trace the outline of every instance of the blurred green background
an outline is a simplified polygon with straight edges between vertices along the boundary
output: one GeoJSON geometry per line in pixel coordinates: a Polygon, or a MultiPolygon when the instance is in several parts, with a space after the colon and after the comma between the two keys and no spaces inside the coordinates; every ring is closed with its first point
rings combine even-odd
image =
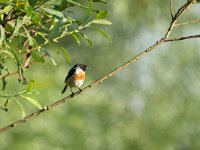
{"type": "MultiPolygon", "coordinates": [[[[0,143],[0,149],[5,150],[19,150],[23,149],[36,150],[62,150],[66,149],[73,150],[158,150],[200,150],[200,108],[200,61],[199,40],[194,39],[185,41],[164,44],[137,62],[117,74],[96,87],[92,88],[86,92],[70,101],[43,114],[26,123],[1,134],[0,143]]],[[[74,40],[70,38],[63,40],[71,59],[73,65],[78,62],[87,64],[89,67],[86,80],[84,84],[86,86],[109,71],[125,62],[152,44],[164,35],[170,22],[169,1],[153,0],[143,0],[139,1],[129,0],[116,0],[110,1],[105,6],[110,14],[108,19],[114,24],[104,28],[111,37],[114,42],[110,43],[98,33],[92,30],[86,30],[87,34],[94,41],[94,45],[91,49],[86,43],[78,46],[74,40]]],[[[65,95],[60,94],[64,85],[63,81],[70,67],[61,56],[55,54],[58,67],[53,66],[50,61],[43,64],[34,65],[25,72],[26,78],[35,80],[35,87],[41,94],[34,96],[43,106],[50,104],[69,94],[69,90],[65,95]]],[[[21,117],[19,106],[14,103],[9,103],[9,112],[0,111],[0,127],[3,127],[15,121],[21,117]]],[[[175,36],[181,35],[198,34],[199,28],[199,23],[187,26],[176,29],[175,36]]],[[[26,87],[20,87],[16,76],[10,76],[8,82],[8,89],[12,94],[26,87]]],[[[191,19],[199,17],[199,5],[195,5],[185,17],[191,19]]],[[[25,101],[20,100],[25,106],[27,114],[37,110],[25,101]]],[[[177,1],[174,2],[174,9],[178,9],[185,1],[177,1]]]]}

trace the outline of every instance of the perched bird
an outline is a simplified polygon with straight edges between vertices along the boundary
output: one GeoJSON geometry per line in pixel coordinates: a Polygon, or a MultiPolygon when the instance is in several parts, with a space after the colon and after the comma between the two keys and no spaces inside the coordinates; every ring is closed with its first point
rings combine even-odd
{"type": "Polygon", "coordinates": [[[87,68],[87,65],[83,64],[77,64],[73,66],[68,73],[68,75],[66,77],[64,83],[65,81],[65,86],[62,91],[62,95],[65,92],[68,87],[69,86],[72,93],[72,97],[74,94],[72,90],[72,87],[77,87],[81,93],[81,89],[79,88],[83,83],[85,79],[85,72],[87,68]]]}

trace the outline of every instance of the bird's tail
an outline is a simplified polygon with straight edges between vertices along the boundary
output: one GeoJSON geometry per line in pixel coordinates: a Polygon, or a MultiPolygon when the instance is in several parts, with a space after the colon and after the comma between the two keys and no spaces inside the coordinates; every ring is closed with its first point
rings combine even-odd
{"type": "Polygon", "coordinates": [[[68,85],[66,84],[62,91],[62,95],[67,89],[68,85]]]}

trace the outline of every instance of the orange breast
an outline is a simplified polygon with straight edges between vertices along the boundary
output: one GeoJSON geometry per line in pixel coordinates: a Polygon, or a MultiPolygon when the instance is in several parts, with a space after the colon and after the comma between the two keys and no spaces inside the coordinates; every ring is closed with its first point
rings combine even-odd
{"type": "Polygon", "coordinates": [[[75,80],[84,80],[85,78],[85,72],[81,71],[81,72],[76,73],[74,77],[75,80]]]}

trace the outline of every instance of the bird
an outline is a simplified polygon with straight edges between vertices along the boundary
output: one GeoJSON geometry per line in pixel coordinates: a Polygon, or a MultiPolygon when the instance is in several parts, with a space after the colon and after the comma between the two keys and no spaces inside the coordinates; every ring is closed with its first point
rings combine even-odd
{"type": "Polygon", "coordinates": [[[72,95],[71,93],[72,98],[74,96],[74,92],[72,90],[73,86],[74,87],[78,88],[80,92],[82,92],[82,88],[81,90],[80,87],[84,82],[86,74],[85,72],[87,68],[87,65],[78,63],[79,64],[74,65],[69,71],[66,77],[64,82],[65,84],[65,85],[61,93],[63,94],[67,89],[68,87],[70,88],[72,95]]]}

